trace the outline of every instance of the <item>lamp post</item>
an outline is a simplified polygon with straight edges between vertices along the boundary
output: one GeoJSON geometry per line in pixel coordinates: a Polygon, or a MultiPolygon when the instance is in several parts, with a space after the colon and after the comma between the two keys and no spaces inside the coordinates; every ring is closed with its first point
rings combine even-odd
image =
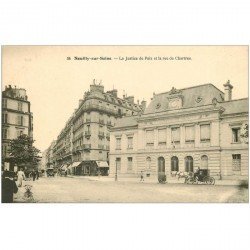
{"type": "Polygon", "coordinates": [[[115,162],[116,162],[116,168],[115,177],[115,181],[117,181],[117,158],[115,162]]]}

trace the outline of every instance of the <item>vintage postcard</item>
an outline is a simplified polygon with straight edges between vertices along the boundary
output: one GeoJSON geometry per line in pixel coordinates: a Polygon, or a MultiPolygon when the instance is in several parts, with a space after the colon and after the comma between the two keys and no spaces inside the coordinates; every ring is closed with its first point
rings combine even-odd
{"type": "Polygon", "coordinates": [[[248,46],[2,46],[2,187],[1,203],[171,203],[249,203],[248,182],[248,111],[248,46]]]}

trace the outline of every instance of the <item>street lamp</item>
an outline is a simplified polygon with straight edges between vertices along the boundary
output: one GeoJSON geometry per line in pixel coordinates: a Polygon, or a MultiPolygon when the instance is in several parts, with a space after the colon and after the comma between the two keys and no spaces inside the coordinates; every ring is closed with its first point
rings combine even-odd
{"type": "Polygon", "coordinates": [[[117,158],[115,162],[116,162],[116,168],[115,177],[115,181],[117,181],[117,158]]]}

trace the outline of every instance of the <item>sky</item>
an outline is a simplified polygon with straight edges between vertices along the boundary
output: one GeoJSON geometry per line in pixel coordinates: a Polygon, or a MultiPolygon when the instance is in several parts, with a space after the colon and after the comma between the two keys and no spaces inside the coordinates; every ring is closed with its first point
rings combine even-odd
{"type": "Polygon", "coordinates": [[[154,93],[168,92],[172,87],[179,89],[207,83],[211,83],[223,91],[223,86],[229,79],[233,87],[233,99],[248,97],[248,46],[242,46],[2,46],[2,88],[9,84],[26,89],[33,116],[35,146],[42,151],[49,147],[50,143],[54,140],[63,128],[67,120],[78,106],[79,100],[83,98],[84,92],[89,90],[89,85],[93,83],[93,79],[101,80],[106,92],[114,88],[118,90],[118,96],[122,97],[124,90],[127,95],[134,95],[136,100],[146,100],[148,105],[154,93]],[[74,57],[87,58],[93,58],[88,60],[75,60],[74,57]],[[135,60],[124,60],[131,56],[135,60]],[[184,57],[190,60],[177,60],[184,57]],[[103,60],[107,58],[112,60],[103,60]]]}

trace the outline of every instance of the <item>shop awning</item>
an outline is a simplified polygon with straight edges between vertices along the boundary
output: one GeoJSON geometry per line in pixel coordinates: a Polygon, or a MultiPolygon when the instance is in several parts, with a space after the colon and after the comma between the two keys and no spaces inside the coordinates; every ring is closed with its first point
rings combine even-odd
{"type": "Polygon", "coordinates": [[[69,165],[68,168],[68,169],[72,168],[73,163],[69,165]]]}
{"type": "Polygon", "coordinates": [[[82,162],[74,162],[71,166],[71,168],[79,166],[81,163],[82,162]]]}
{"type": "Polygon", "coordinates": [[[98,168],[109,168],[109,166],[107,162],[105,161],[96,161],[98,168]]]}

